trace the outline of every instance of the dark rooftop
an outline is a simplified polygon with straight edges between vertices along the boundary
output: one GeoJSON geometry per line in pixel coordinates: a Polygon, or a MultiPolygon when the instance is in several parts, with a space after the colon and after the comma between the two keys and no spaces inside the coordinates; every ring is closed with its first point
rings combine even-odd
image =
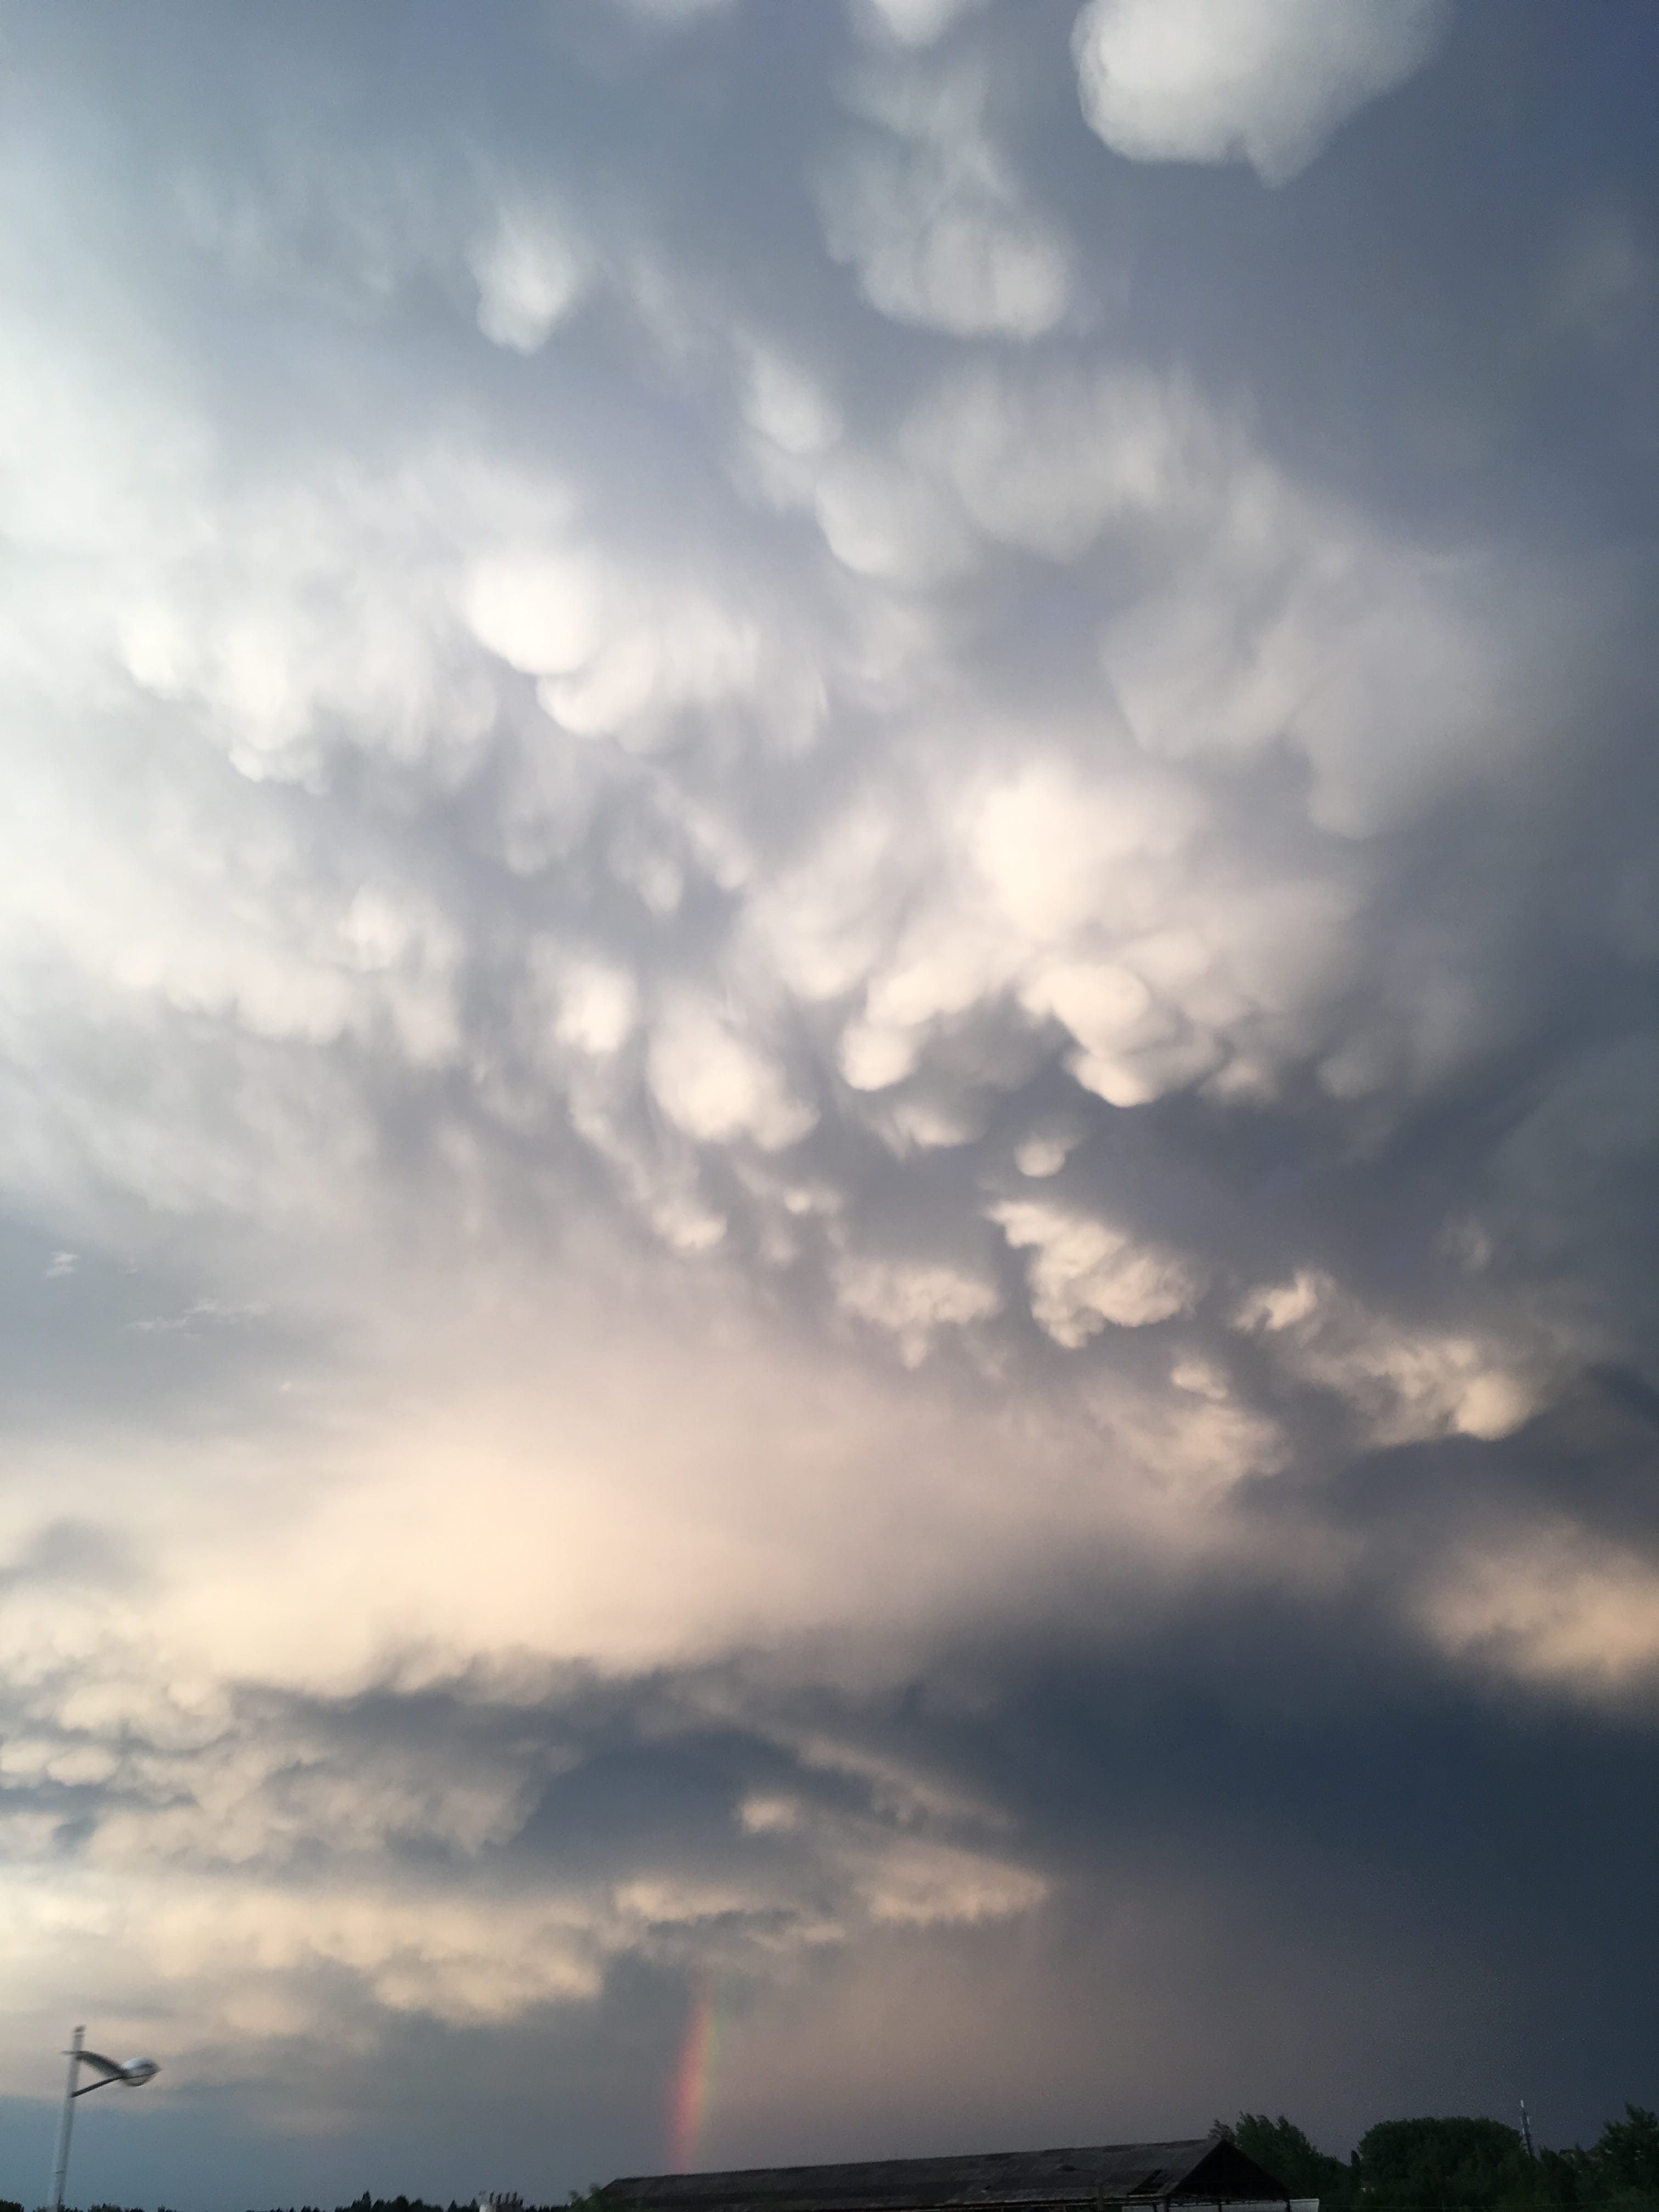
{"type": "Polygon", "coordinates": [[[943,2212],[945,2208],[1099,2206],[1107,2203],[1289,2202],[1288,2193],[1279,2181],[1223,2137],[1212,2136],[1157,2142],[617,2179],[600,2191],[599,2204],[646,2212],[943,2212]]]}

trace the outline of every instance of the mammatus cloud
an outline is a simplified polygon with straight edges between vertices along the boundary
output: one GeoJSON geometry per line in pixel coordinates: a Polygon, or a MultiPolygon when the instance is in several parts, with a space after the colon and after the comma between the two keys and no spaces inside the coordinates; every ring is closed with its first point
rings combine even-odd
{"type": "Polygon", "coordinates": [[[861,126],[826,167],[818,190],[826,247],[835,261],[852,265],[868,303],[893,320],[968,337],[995,335],[1032,340],[1060,323],[1070,303],[1072,253],[1060,229],[1031,204],[1007,157],[988,135],[982,118],[988,88],[984,75],[965,64],[949,75],[887,71],[866,79],[854,107],[861,126]]]}
{"type": "MultiPolygon", "coordinates": [[[[593,2171],[654,2162],[647,2025],[723,1976],[753,2081],[732,2095],[734,2157],[830,2123],[805,2052],[849,2068],[877,2136],[909,2108],[979,2132],[987,2081],[1018,2081],[1007,2132],[1103,2125],[1076,2056],[1107,2032],[1076,1959],[1163,2037],[1121,2063],[1155,2130],[1192,2040],[1156,2008],[1223,1958],[1206,2106],[1232,2110],[1270,1956],[1243,1933],[1273,1897],[1286,2016],[1345,2017],[1330,1960],[1412,1960],[1383,2011],[1397,2023],[1431,1984],[1469,2049],[1496,2050],[1486,1936],[1401,1943],[1474,1893],[1363,1795],[1386,1768],[1425,1834],[1455,1829],[1433,1791],[1519,1714],[1625,1758],[1659,1680],[1659,1570],[1650,1536],[1655,909],[1646,557],[1553,515],[1562,451],[1504,501],[1431,466],[1438,356],[1375,432],[1386,482],[1352,459],[1351,416],[1296,381],[1316,349],[1282,270],[1267,337],[1176,297],[1211,234],[1163,232],[1077,118],[1058,16],[894,5],[533,10],[388,78],[375,16],[316,26],[291,79],[239,18],[152,72],[116,16],[73,44],[45,15],[16,33],[43,127],[7,155],[1,656],[9,803],[0,835],[1,1672],[10,2049],[24,2079],[71,1986],[190,2078],[335,2126],[314,2052],[423,2050],[428,2086],[496,2035],[597,2039],[627,2087],[593,2171]],[[883,2008],[958,2016],[975,1960],[1005,1994],[1010,2040],[929,2025],[908,2072],[883,2008]],[[1296,1796],[1351,1748],[1361,1820],[1296,1796]]],[[[1128,149],[1291,168],[1430,50],[1431,11],[1213,10],[1231,48],[1171,6],[1085,11],[1077,58],[1128,149]]],[[[1559,278],[1534,258],[1522,293],[1563,344],[1559,278]]],[[[1345,2114],[1311,2029],[1295,2063],[1345,2114]]],[[[1522,1808],[1554,1785],[1510,1746],[1522,1808]]]]}
{"type": "Polygon", "coordinates": [[[501,209],[491,232],[471,249],[468,261],[479,287],[478,324],[483,333],[498,344],[527,354],[535,352],[580,297],[586,273],[559,219],[550,212],[501,209]]]}
{"type": "Polygon", "coordinates": [[[1367,102],[1404,82],[1429,59],[1449,18],[1448,0],[1394,0],[1382,7],[1360,0],[1091,0],[1078,17],[1073,40],[1084,112],[1091,128],[1116,152],[1135,161],[1249,161],[1265,185],[1284,185],[1306,167],[1343,122],[1367,102]]]}
{"type": "Polygon", "coordinates": [[[962,16],[977,5],[977,0],[853,0],[855,27],[907,47],[922,47],[933,44],[962,16]]]}

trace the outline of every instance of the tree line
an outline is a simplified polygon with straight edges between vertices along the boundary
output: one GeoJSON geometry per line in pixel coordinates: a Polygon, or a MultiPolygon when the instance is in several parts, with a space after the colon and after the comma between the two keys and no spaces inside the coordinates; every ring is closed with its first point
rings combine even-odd
{"type": "Polygon", "coordinates": [[[1381,2122],[1366,2132],[1346,2162],[1318,2149],[1304,2130],[1286,2118],[1246,2113],[1217,2129],[1273,2176],[1291,2195],[1320,2198],[1322,2212],[1659,2212],[1659,2113],[1627,2104],[1624,2118],[1607,2123],[1593,2146],[1530,2152],[1519,2130],[1485,2118],[1430,2118],[1381,2122]]]}

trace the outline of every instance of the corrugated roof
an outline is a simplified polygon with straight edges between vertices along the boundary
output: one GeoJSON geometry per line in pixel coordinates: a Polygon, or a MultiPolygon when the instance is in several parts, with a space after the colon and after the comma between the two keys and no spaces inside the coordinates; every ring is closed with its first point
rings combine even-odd
{"type": "Polygon", "coordinates": [[[1289,2194],[1279,2183],[1224,2138],[1208,2137],[1049,2150],[622,2178],[607,2184],[599,2201],[645,2212],[945,2212],[945,2208],[1054,2207],[1137,2201],[1284,2202],[1289,2194]]]}

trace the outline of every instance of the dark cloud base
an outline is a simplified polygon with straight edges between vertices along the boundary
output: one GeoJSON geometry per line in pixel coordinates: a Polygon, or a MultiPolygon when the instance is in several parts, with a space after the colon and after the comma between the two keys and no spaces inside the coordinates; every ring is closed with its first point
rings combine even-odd
{"type": "MultiPolygon", "coordinates": [[[[731,1859],[737,1809],[757,1793],[797,1790],[823,1814],[959,1835],[959,1815],[884,1808],[881,1780],[809,1765],[787,1746],[821,1736],[998,1811],[1015,1856],[1051,1881],[1049,1903],[1012,1924],[872,1931],[799,1960],[777,1985],[761,1948],[789,1919],[734,1910],[725,1923],[660,1927],[593,2002],[538,2010],[497,2029],[371,2015],[342,1980],[333,2035],[268,2045],[268,2071],[213,2093],[182,2080],[154,2111],[98,2114],[76,2147],[80,2192],[150,2199],[343,2201],[363,2188],[444,2197],[498,2184],[538,2197],[662,2161],[667,2087],[699,1954],[719,1956],[727,2055],[706,2137],[709,2159],[738,2163],[1154,2135],[1243,2109],[1290,2110],[1325,2145],[1342,2151],[1374,2118],[1433,2110],[1509,2112],[1522,2094],[1547,2141],[1588,2140],[1626,2099],[1642,2100],[1659,2034],[1659,1941],[1648,1905],[1659,1796],[1644,1720],[1468,1685],[1350,1599],[1327,1610],[1218,1586],[1161,1631],[1100,1640],[1084,1623],[1110,1591],[1065,1593],[1049,1633],[959,1647],[874,1700],[787,1686],[775,1655],[746,1668],[585,1686],[532,1709],[448,1695],[378,1696],[290,1715],[346,1762],[400,1742],[446,1766],[493,1747],[534,1767],[551,1751],[562,1765],[515,1838],[454,1875],[480,1891],[714,1875],[731,1859]],[[909,2053],[902,2079],[884,2072],[870,2039],[876,2024],[909,2053]]],[[[3,2138],[9,2170],[49,2135],[49,2108],[14,2102],[3,2138]]]]}

